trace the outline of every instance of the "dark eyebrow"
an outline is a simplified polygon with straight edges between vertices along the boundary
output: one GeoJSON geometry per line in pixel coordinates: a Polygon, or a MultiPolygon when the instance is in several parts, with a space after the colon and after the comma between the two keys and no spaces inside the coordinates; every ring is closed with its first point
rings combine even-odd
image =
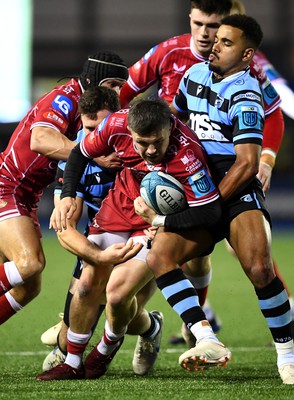
{"type": "Polygon", "coordinates": [[[218,23],[211,23],[205,24],[200,21],[196,20],[192,20],[193,23],[199,25],[203,26],[204,25],[208,27],[209,28],[219,28],[220,24],[218,23]]]}

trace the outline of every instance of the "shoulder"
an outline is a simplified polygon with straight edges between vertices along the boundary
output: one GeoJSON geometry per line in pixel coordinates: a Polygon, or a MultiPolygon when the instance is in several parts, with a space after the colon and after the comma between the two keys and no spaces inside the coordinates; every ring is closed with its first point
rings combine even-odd
{"type": "Polygon", "coordinates": [[[211,73],[210,69],[209,71],[208,62],[206,61],[204,62],[198,63],[193,65],[186,71],[184,76],[185,78],[189,77],[191,79],[195,78],[199,78],[202,75],[210,75],[211,73]]]}
{"type": "Polygon", "coordinates": [[[160,44],[161,47],[167,48],[184,47],[188,47],[190,46],[191,34],[182,34],[184,35],[180,35],[172,37],[167,39],[161,43],[160,44]]]}
{"type": "Polygon", "coordinates": [[[127,125],[127,120],[129,109],[130,108],[125,108],[127,109],[122,109],[118,111],[108,115],[99,125],[97,131],[98,129],[98,133],[102,131],[106,131],[110,135],[113,133],[117,132],[126,131],[128,132],[127,125]]]}

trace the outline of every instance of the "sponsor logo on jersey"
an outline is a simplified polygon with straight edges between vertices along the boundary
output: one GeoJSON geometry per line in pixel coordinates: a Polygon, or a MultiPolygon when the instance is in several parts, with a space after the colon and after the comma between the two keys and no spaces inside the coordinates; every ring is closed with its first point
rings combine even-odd
{"type": "Polygon", "coordinates": [[[135,63],[131,69],[135,72],[139,72],[138,71],[141,67],[141,62],[139,59],[139,61],[135,63]]]}
{"type": "Polygon", "coordinates": [[[203,85],[198,84],[200,85],[197,86],[196,95],[197,97],[201,92],[203,89],[203,85]]]}
{"type": "Polygon", "coordinates": [[[143,57],[144,62],[146,62],[150,57],[156,50],[158,46],[157,44],[156,46],[155,46],[148,51],[143,57]]]}
{"type": "Polygon", "coordinates": [[[225,98],[221,97],[218,93],[215,101],[215,107],[220,108],[221,108],[222,105],[224,101],[224,99],[225,98]]]}
{"type": "Polygon", "coordinates": [[[249,93],[241,93],[237,95],[233,98],[233,102],[237,102],[237,101],[245,99],[255,101],[261,101],[261,96],[258,95],[252,92],[247,92],[249,93]]]}
{"type": "Polygon", "coordinates": [[[173,63],[173,71],[177,73],[181,73],[185,72],[187,68],[186,69],[186,65],[180,66],[179,66],[175,63],[173,63]]]}
{"type": "Polygon", "coordinates": [[[251,195],[249,194],[245,195],[240,198],[240,201],[245,202],[252,202],[253,200],[251,195]]]}
{"type": "Polygon", "coordinates": [[[252,106],[247,106],[249,107],[241,107],[242,115],[242,120],[245,126],[249,126],[251,127],[256,125],[258,120],[258,117],[257,108],[252,106]]]}
{"type": "Polygon", "coordinates": [[[69,94],[74,91],[74,88],[72,86],[68,85],[69,86],[66,86],[63,90],[64,93],[69,94]]]}
{"type": "Polygon", "coordinates": [[[181,158],[181,162],[185,165],[185,170],[190,173],[192,173],[194,172],[202,166],[202,164],[200,160],[195,156],[194,152],[190,149],[188,150],[187,150],[185,155],[181,158]]]}
{"type": "Polygon", "coordinates": [[[61,95],[57,95],[53,101],[51,102],[52,107],[61,112],[64,116],[68,116],[70,112],[73,108],[72,100],[65,96],[61,95]]]}
{"type": "Polygon", "coordinates": [[[228,142],[228,140],[221,131],[221,127],[215,122],[210,121],[208,114],[200,114],[190,113],[190,126],[195,132],[200,140],[212,140],[222,142],[228,142]]]}
{"type": "Polygon", "coordinates": [[[7,204],[7,202],[3,200],[0,200],[0,208],[4,208],[7,204]]]}
{"type": "Polygon", "coordinates": [[[48,111],[43,114],[43,117],[49,120],[51,120],[55,122],[58,125],[62,127],[66,126],[65,125],[65,121],[57,115],[55,113],[48,111]]]}

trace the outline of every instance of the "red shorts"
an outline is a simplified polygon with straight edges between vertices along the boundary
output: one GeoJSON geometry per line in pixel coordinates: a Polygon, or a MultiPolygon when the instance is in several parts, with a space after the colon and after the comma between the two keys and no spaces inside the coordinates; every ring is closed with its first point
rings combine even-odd
{"type": "Polygon", "coordinates": [[[108,195],[103,201],[100,209],[94,218],[90,227],[89,234],[98,234],[104,232],[136,232],[140,231],[141,235],[143,230],[151,227],[142,218],[135,213],[133,200],[129,198],[121,191],[111,189],[108,195]]]}
{"type": "Polygon", "coordinates": [[[22,191],[20,186],[16,187],[14,183],[8,181],[4,178],[0,177],[0,222],[14,217],[25,216],[32,218],[34,223],[38,229],[39,237],[42,237],[41,233],[40,226],[37,215],[37,204],[29,202],[27,193],[22,191]]]}

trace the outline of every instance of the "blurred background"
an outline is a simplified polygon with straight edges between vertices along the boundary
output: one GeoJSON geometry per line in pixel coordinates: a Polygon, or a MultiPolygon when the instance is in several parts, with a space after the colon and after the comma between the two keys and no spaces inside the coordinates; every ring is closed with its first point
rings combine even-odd
{"type": "MultiPolygon", "coordinates": [[[[0,67],[2,88],[0,96],[0,151],[5,148],[10,135],[17,123],[25,114],[34,101],[57,84],[58,79],[66,77],[79,76],[82,66],[88,55],[102,49],[115,51],[124,59],[129,66],[135,62],[154,45],[172,36],[189,32],[189,16],[190,0],[126,0],[122,1],[114,0],[0,0],[0,35],[1,63],[0,67]]],[[[287,80],[291,88],[294,89],[294,0],[243,0],[247,13],[258,20],[264,30],[264,39],[261,49],[276,68],[287,80]]],[[[268,195],[268,204],[272,214],[274,227],[294,227],[294,121],[285,116],[285,135],[273,175],[272,186],[268,195]]],[[[40,207],[40,217],[47,222],[52,209],[52,189],[49,188],[43,198],[40,207]]]]}

